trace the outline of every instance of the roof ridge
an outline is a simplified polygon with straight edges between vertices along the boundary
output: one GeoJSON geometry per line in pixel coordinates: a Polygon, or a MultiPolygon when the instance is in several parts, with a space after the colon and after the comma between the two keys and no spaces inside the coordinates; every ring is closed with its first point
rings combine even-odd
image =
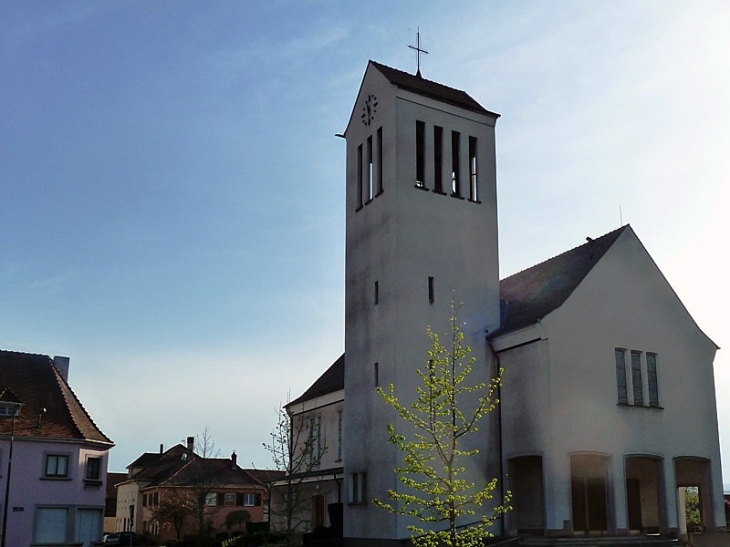
{"type": "Polygon", "coordinates": [[[630,224],[626,224],[618,228],[606,233],[596,238],[587,237],[588,241],[550,257],[540,262],[534,264],[514,273],[513,273],[506,277],[501,279],[500,282],[507,280],[523,273],[531,269],[542,265],[550,261],[565,255],[587,245],[603,239],[627,228],[630,228],[630,224]]]}

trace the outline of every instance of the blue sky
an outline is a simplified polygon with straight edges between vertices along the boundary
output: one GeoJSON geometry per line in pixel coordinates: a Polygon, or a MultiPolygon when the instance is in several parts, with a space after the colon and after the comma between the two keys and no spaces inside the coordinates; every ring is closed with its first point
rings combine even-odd
{"type": "MultiPolygon", "coordinates": [[[[277,404],[300,394],[344,349],[344,141],[333,136],[345,128],[368,59],[414,72],[416,27],[421,26],[424,77],[467,91],[485,107],[501,114],[497,130],[501,273],[509,275],[629,222],[703,330],[721,347],[729,347],[727,278],[730,190],[730,4],[724,1],[438,2],[273,1],[269,2],[65,1],[4,0],[0,8],[0,348],[71,357],[70,383],[101,428],[116,442],[109,469],[120,471],[142,452],[169,446],[208,427],[224,456],[236,449],[241,464],[271,465],[261,446],[275,423],[277,404]]],[[[730,357],[721,349],[715,363],[726,482],[730,482],[730,357]]]]}

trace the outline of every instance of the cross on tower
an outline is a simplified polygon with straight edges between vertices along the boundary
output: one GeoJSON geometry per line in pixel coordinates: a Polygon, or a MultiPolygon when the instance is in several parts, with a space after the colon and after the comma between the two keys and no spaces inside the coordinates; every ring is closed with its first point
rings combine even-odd
{"type": "Polygon", "coordinates": [[[421,53],[429,54],[429,52],[425,50],[420,48],[420,27],[418,27],[417,34],[417,46],[408,45],[408,47],[415,50],[417,55],[417,71],[416,75],[420,77],[421,76],[420,69],[420,59],[421,53]]]}

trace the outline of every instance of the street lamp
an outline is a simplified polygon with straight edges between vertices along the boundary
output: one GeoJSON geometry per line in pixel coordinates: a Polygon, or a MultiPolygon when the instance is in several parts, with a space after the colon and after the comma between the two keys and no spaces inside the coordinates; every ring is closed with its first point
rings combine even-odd
{"type": "Polygon", "coordinates": [[[12,406],[13,410],[11,430],[8,462],[6,478],[5,496],[3,508],[2,531],[0,542],[0,547],[6,547],[6,531],[10,486],[12,463],[14,432],[15,425],[22,403],[16,403],[12,406]]]}

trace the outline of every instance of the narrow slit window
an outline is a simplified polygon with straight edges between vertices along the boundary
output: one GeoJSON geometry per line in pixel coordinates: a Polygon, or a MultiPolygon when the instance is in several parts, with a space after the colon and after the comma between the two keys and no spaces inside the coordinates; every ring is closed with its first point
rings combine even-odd
{"type": "Polygon", "coordinates": [[[363,205],[363,175],[362,171],[363,157],[363,152],[362,145],[359,145],[357,151],[357,209],[360,209],[363,205]]]}
{"type": "Polygon", "coordinates": [[[376,158],[377,180],[377,188],[376,195],[380,195],[383,191],[383,152],[382,131],[382,127],[378,129],[376,135],[376,158]]]}
{"type": "Polygon", "coordinates": [[[434,126],[434,192],[443,193],[443,129],[438,126],[434,126]]]}
{"type": "Polygon", "coordinates": [[[425,188],[425,122],[417,121],[416,124],[416,186],[420,188],[425,188]]]}
{"type": "Polygon", "coordinates": [[[374,303],[376,306],[379,302],[379,282],[375,280],[374,285],[374,303]]]}
{"type": "Polygon", "coordinates": [[[649,392],[649,405],[652,407],[659,407],[658,394],[657,367],[656,362],[656,354],[650,353],[646,353],[647,365],[648,388],[649,392]]]}
{"type": "Polygon", "coordinates": [[[428,278],[428,293],[429,303],[433,304],[435,299],[434,296],[434,277],[430,276],[428,278]]]}
{"type": "Polygon", "coordinates": [[[626,370],[625,353],[624,349],[617,348],[615,351],[616,375],[618,398],[618,404],[628,404],[627,391],[626,370]]]}
{"type": "Polygon", "coordinates": [[[367,192],[367,199],[368,201],[372,200],[374,196],[373,175],[373,155],[372,138],[371,136],[367,138],[366,145],[366,161],[367,159],[366,168],[367,192]]]}
{"type": "Polygon", "coordinates": [[[631,358],[632,380],[633,404],[639,406],[643,406],[643,387],[642,382],[641,359],[641,352],[637,351],[631,351],[631,358]]]}
{"type": "Polygon", "coordinates": [[[469,169],[470,195],[469,199],[474,202],[478,202],[478,188],[477,165],[477,138],[469,136],[469,169]]]}
{"type": "Polygon", "coordinates": [[[452,147],[451,145],[452,153],[452,167],[451,171],[452,175],[452,196],[461,197],[460,180],[460,156],[459,152],[460,148],[460,133],[452,130],[452,147]]]}
{"type": "Polygon", "coordinates": [[[374,366],[374,383],[375,387],[379,387],[379,363],[375,361],[374,366]]]}

